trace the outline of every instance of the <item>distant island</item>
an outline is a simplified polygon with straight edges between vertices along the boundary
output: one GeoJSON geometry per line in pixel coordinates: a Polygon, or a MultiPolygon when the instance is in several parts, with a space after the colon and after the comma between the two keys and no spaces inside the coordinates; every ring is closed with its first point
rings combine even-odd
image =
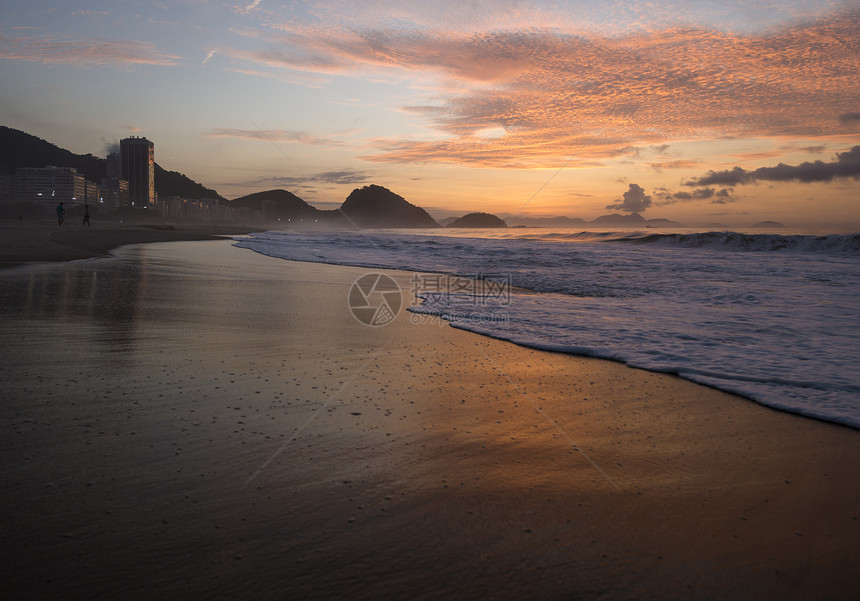
{"type": "Polygon", "coordinates": [[[666,219],[651,219],[647,220],[638,213],[635,212],[628,215],[614,214],[601,216],[589,222],[588,225],[606,225],[630,227],[684,227],[680,223],[666,219]]]}
{"type": "Polygon", "coordinates": [[[551,227],[563,228],[585,226],[588,222],[580,218],[573,218],[565,216],[543,217],[538,218],[532,217],[509,216],[505,220],[510,227],[530,227],[553,228],[551,227]]]}
{"type": "Polygon", "coordinates": [[[769,221],[765,221],[759,222],[750,226],[751,228],[768,229],[772,229],[787,228],[784,224],[774,221],[769,221]]]}
{"type": "Polygon", "coordinates": [[[617,214],[602,215],[590,221],[562,216],[539,218],[527,218],[515,216],[508,216],[505,220],[510,227],[586,227],[650,227],[654,228],[663,227],[685,227],[680,223],[666,219],[646,219],[638,213],[632,213],[627,215],[617,214]]]}
{"type": "Polygon", "coordinates": [[[507,223],[499,217],[486,213],[476,212],[467,214],[448,223],[446,227],[453,228],[504,228],[508,227],[507,223]]]}

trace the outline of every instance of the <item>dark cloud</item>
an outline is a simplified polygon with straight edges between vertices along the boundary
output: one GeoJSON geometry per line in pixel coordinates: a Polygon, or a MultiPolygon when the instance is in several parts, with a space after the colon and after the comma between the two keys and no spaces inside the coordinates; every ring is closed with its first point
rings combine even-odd
{"type": "Polygon", "coordinates": [[[734,200],[729,190],[724,188],[718,191],[712,187],[707,187],[690,192],[684,191],[672,192],[666,189],[661,189],[658,195],[661,200],[656,205],[663,206],[680,202],[684,202],[698,200],[706,200],[710,199],[712,203],[719,204],[723,204],[734,200]]]}
{"type": "Polygon", "coordinates": [[[806,162],[794,166],[781,163],[773,167],[764,167],[749,171],[736,167],[730,170],[718,171],[711,171],[703,177],[685,182],[686,186],[699,187],[716,185],[729,186],[751,183],[759,181],[784,182],[789,181],[798,181],[803,183],[826,182],[839,178],[847,178],[860,179],[860,146],[854,146],[850,151],[836,154],[836,160],[826,163],[822,161],[806,162]]]}
{"type": "Polygon", "coordinates": [[[724,188],[717,192],[715,198],[710,202],[713,204],[726,204],[730,202],[734,202],[735,200],[731,193],[728,189],[724,188]]]}
{"type": "Polygon", "coordinates": [[[614,204],[607,205],[606,208],[612,210],[620,210],[633,213],[643,211],[650,207],[652,203],[651,197],[645,194],[645,190],[636,184],[629,184],[629,188],[623,195],[623,199],[614,204]]]}
{"type": "Polygon", "coordinates": [[[855,122],[860,122],[860,112],[849,112],[839,116],[839,121],[843,124],[847,124],[855,122]]]}
{"type": "Polygon", "coordinates": [[[733,186],[739,184],[747,183],[752,180],[750,173],[740,167],[735,167],[731,170],[727,170],[716,172],[711,170],[709,174],[698,179],[688,181],[683,185],[692,186],[699,186],[716,185],[733,186]]]}

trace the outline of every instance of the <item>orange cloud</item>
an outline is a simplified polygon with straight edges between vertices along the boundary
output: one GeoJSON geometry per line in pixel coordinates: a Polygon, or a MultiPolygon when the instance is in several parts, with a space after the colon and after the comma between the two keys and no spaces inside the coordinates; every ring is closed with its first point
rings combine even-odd
{"type": "Polygon", "coordinates": [[[661,171],[667,169],[686,169],[699,166],[701,161],[695,160],[680,159],[671,161],[650,163],[650,167],[657,171],[661,171]]]}
{"type": "Polygon", "coordinates": [[[855,10],[759,34],[738,34],[697,27],[678,27],[613,36],[549,29],[463,33],[415,30],[352,30],[306,27],[283,27],[279,33],[246,33],[260,38],[267,47],[243,53],[243,59],[287,69],[328,74],[386,73],[438,79],[433,105],[402,107],[418,115],[447,137],[441,140],[383,140],[366,159],[379,162],[451,162],[487,166],[552,166],[574,157],[596,158],[613,156],[634,145],[729,137],[813,137],[860,132],[860,120],[844,117],[855,114],[858,107],[860,60],[860,10],[855,10]],[[502,137],[487,138],[475,134],[495,127],[506,130],[502,137]]]}

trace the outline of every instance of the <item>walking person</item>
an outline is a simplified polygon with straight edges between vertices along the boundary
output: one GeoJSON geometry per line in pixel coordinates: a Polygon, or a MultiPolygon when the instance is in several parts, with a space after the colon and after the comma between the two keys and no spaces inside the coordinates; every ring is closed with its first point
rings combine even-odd
{"type": "Polygon", "coordinates": [[[64,221],[64,217],[65,211],[62,201],[57,205],[56,210],[58,221],[58,225],[62,225],[64,221]]]}
{"type": "Polygon", "coordinates": [[[82,225],[85,226],[89,227],[90,225],[90,214],[89,209],[87,204],[85,204],[84,207],[83,221],[82,225]]]}

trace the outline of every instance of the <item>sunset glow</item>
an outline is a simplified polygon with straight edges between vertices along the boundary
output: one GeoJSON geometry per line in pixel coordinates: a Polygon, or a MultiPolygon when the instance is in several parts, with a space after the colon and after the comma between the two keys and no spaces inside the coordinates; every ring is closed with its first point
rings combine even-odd
{"type": "Polygon", "coordinates": [[[322,207],[340,203],[353,188],[374,182],[441,216],[476,210],[527,215],[565,215],[585,218],[637,208],[650,218],[668,218],[694,227],[717,221],[736,228],[769,218],[794,226],[857,227],[860,222],[860,10],[854,2],[730,2],[715,4],[689,0],[655,3],[591,2],[364,2],[342,3],[183,0],[174,2],[31,2],[5,7],[0,28],[0,122],[79,153],[105,154],[105,147],[134,132],[156,142],[156,161],[167,169],[179,171],[230,198],[273,188],[285,188],[322,207]],[[626,203],[631,190],[640,190],[638,204],[626,203]]]}

